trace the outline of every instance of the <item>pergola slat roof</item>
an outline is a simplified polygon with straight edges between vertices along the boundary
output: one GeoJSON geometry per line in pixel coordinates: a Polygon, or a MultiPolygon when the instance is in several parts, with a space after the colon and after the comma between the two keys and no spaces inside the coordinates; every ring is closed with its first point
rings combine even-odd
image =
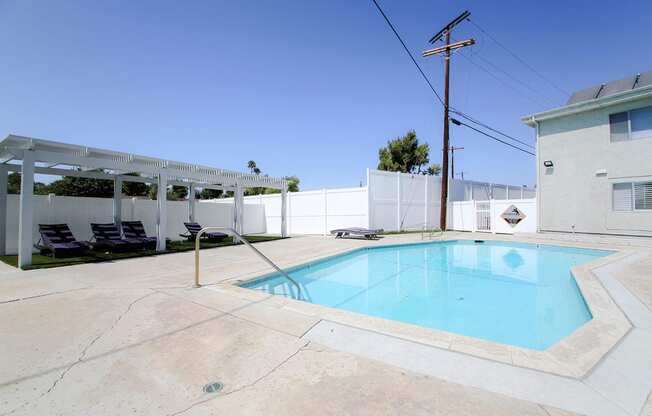
{"type": "MultiPolygon", "coordinates": [[[[48,163],[48,167],[37,167],[38,173],[48,174],[48,170],[57,165],[66,165],[97,169],[109,169],[119,173],[140,173],[154,176],[164,170],[171,181],[193,182],[200,186],[204,184],[214,184],[228,186],[239,185],[245,187],[267,187],[282,190],[286,185],[286,180],[279,178],[256,175],[223,169],[126,153],[22,136],[10,135],[0,143],[0,161],[6,163],[11,160],[22,160],[22,153],[26,150],[35,151],[35,161],[48,163]]],[[[60,175],[62,169],[58,169],[56,173],[52,170],[51,174],[60,175]]],[[[85,176],[78,174],[74,176],[85,176]]]]}
{"type": "MultiPolygon", "coordinates": [[[[10,135],[0,143],[0,254],[5,254],[7,206],[7,172],[12,171],[21,172],[21,180],[18,253],[18,263],[21,268],[30,265],[32,260],[34,207],[33,198],[34,174],[45,174],[61,176],[71,176],[113,180],[115,190],[121,190],[124,181],[157,183],[157,252],[166,250],[167,224],[167,185],[186,186],[190,188],[188,203],[188,220],[194,222],[195,201],[194,194],[195,187],[229,190],[234,194],[233,227],[238,233],[243,233],[244,197],[243,189],[249,187],[263,187],[281,189],[281,236],[287,236],[286,210],[287,194],[287,183],[284,179],[250,174],[217,168],[65,143],[14,135],[10,135]]],[[[121,221],[121,192],[114,192],[113,203],[113,221],[118,225],[121,221]]]]}

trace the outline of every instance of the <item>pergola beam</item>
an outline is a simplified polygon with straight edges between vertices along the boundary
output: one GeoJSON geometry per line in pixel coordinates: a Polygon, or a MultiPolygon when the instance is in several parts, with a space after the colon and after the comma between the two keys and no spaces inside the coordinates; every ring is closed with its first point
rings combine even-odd
{"type": "MultiPolygon", "coordinates": [[[[158,178],[129,175],[114,175],[102,172],[92,171],[82,171],[70,169],[39,167],[35,166],[34,171],[37,174],[60,176],[80,177],[104,180],[113,180],[118,177],[124,182],[132,182],[158,184],[158,178]]],[[[235,191],[236,187],[222,185],[197,182],[189,182],[175,180],[171,180],[167,182],[170,185],[183,186],[187,187],[192,183],[197,187],[209,189],[216,189],[228,191],[235,191]]],[[[8,164],[4,167],[10,172],[21,172],[21,165],[13,164],[8,164]]]]}
{"type": "MultiPolygon", "coordinates": [[[[18,263],[21,268],[30,265],[32,256],[34,203],[33,190],[35,174],[92,178],[114,181],[113,216],[116,223],[121,222],[121,191],[123,182],[158,183],[157,198],[157,251],[165,251],[167,228],[167,185],[189,187],[189,218],[195,217],[194,192],[195,187],[234,192],[234,225],[239,231],[243,231],[244,198],[243,193],[245,187],[261,187],[277,189],[283,191],[282,233],[285,237],[285,200],[287,192],[287,183],[284,179],[268,177],[185,163],[46,140],[10,135],[0,143],[0,218],[0,239],[6,238],[6,193],[8,172],[21,172],[21,182],[18,263]],[[12,160],[22,160],[22,165],[6,163],[12,160]],[[80,169],[55,168],[59,164],[80,169]],[[146,175],[136,176],[124,174],[130,172],[146,175]]],[[[4,252],[4,241],[0,246],[0,252],[4,252]]]]}

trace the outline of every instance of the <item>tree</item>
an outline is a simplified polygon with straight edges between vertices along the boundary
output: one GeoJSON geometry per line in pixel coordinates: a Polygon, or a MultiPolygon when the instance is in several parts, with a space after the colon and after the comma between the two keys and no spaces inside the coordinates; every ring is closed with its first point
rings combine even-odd
{"type": "Polygon", "coordinates": [[[202,199],[214,199],[222,197],[223,193],[223,191],[222,190],[214,189],[203,188],[199,195],[201,200],[202,199]]]}
{"type": "Polygon", "coordinates": [[[257,169],[257,166],[255,161],[251,160],[249,162],[248,160],[247,166],[250,171],[253,175],[254,172],[254,169],[257,169]]]}
{"type": "Polygon", "coordinates": [[[441,172],[441,167],[439,164],[435,163],[434,163],[430,165],[427,170],[427,174],[430,175],[439,176],[441,172]]]}
{"type": "MultiPolygon", "coordinates": [[[[249,188],[244,190],[244,195],[246,196],[264,194],[271,194],[280,193],[281,191],[273,188],[257,187],[249,188]]],[[[288,191],[293,192],[299,192],[299,185],[300,181],[298,177],[294,175],[290,176],[283,177],[288,183],[288,191]]],[[[261,175],[262,171],[258,168],[256,162],[251,160],[246,164],[252,174],[261,175]]],[[[269,176],[265,174],[264,176],[269,176]]]]}
{"type": "MultiPolygon", "coordinates": [[[[113,197],[114,191],[114,181],[107,179],[99,179],[67,176],[63,176],[62,178],[51,183],[48,187],[49,192],[59,196],[73,196],[106,198],[113,197]]],[[[102,172],[100,169],[98,172],[102,172]]]]}
{"type": "MultiPolygon", "coordinates": [[[[122,187],[122,193],[127,196],[135,197],[140,196],[145,196],[149,195],[150,187],[147,183],[139,182],[130,182],[124,181],[122,187]]],[[[132,176],[141,176],[136,173],[128,173],[125,175],[132,176]]]]}
{"type": "Polygon", "coordinates": [[[284,177],[288,184],[288,191],[293,192],[299,192],[299,186],[300,180],[297,176],[293,175],[292,176],[288,176],[284,177]]]}
{"type": "MultiPolygon", "coordinates": [[[[289,192],[299,192],[299,185],[300,181],[298,177],[294,175],[290,176],[286,176],[282,179],[284,179],[287,181],[288,189],[289,192]]],[[[264,194],[274,194],[282,192],[278,189],[272,188],[264,188],[264,194]]]]}
{"type": "MultiPolygon", "coordinates": [[[[20,173],[16,172],[13,172],[8,175],[8,186],[7,190],[8,194],[20,194],[21,178],[20,173]]],[[[46,195],[49,193],[48,189],[48,185],[40,182],[34,182],[34,194],[39,195],[46,195]]]]}
{"type": "Polygon", "coordinates": [[[379,170],[409,173],[428,173],[423,171],[423,166],[429,164],[429,146],[427,143],[419,144],[415,130],[410,130],[404,136],[388,141],[387,146],[379,149],[379,161],[378,168],[379,170]]]}
{"type": "Polygon", "coordinates": [[[171,190],[168,190],[167,195],[167,199],[170,200],[185,200],[188,195],[188,188],[184,186],[180,186],[174,185],[171,190]]]}

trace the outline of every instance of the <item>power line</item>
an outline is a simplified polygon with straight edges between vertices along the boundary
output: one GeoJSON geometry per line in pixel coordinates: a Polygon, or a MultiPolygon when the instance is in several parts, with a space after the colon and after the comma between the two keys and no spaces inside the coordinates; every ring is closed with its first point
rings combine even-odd
{"type": "Polygon", "coordinates": [[[463,125],[473,130],[490,138],[515,149],[533,156],[535,156],[535,154],[527,150],[514,145],[489,134],[478,129],[454,118],[450,118],[452,123],[458,125],[463,125]]]}
{"type": "MultiPolygon", "coordinates": [[[[541,92],[533,88],[525,82],[514,76],[508,72],[479,54],[475,54],[474,56],[481,60],[491,67],[507,76],[509,79],[519,84],[533,93],[537,95],[542,95],[541,92]]],[[[544,101],[552,103],[549,97],[545,96],[546,97],[541,97],[546,100],[544,101]]]]}
{"type": "Polygon", "coordinates": [[[400,42],[406,52],[418,70],[421,75],[437,98],[442,105],[444,105],[443,99],[441,97],[437,92],[412,54],[406,44],[401,37],[385,13],[376,0],[372,0],[372,1],[391,29],[396,37],[400,42]]]}
{"type": "Polygon", "coordinates": [[[543,75],[530,65],[500,42],[485,30],[476,23],[469,18],[467,18],[467,22],[468,21],[489,38],[507,52],[514,58],[537,75],[566,96],[572,95],[557,85],[552,81],[543,75]]]}
{"type": "Polygon", "coordinates": [[[460,52],[459,54],[469,62],[481,70],[489,75],[493,78],[507,87],[511,89],[523,97],[543,107],[547,106],[536,98],[534,98],[529,95],[525,94],[492,72],[469,57],[465,54],[460,52]]]}
{"type": "Polygon", "coordinates": [[[531,148],[534,149],[535,147],[530,144],[515,138],[500,131],[460,111],[453,109],[450,111],[466,119],[471,122],[481,126],[505,137],[516,142],[531,148]]]}
{"type": "MultiPolygon", "coordinates": [[[[435,96],[441,105],[445,106],[443,100],[430,81],[416,60],[390,20],[377,1],[378,0],[371,0],[387,24],[401,44],[403,48],[435,96]]],[[[497,129],[491,127],[484,123],[478,121],[472,117],[458,110],[452,106],[449,106],[449,110],[474,123],[482,126],[494,132],[512,140],[533,148],[533,146],[504,133],[497,129]]],[[[510,143],[503,142],[506,144],[513,147],[510,143]]]]}

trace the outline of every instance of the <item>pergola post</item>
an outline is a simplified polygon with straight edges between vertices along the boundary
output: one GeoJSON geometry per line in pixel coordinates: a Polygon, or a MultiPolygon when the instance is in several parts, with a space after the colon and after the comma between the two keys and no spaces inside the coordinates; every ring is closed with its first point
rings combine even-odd
{"type": "Polygon", "coordinates": [[[118,176],[114,176],[114,184],[113,207],[113,220],[116,226],[119,228],[121,227],[122,213],[122,179],[118,176]]]}
{"type": "Polygon", "coordinates": [[[195,194],[195,184],[191,182],[188,188],[188,218],[189,222],[195,222],[195,205],[196,201],[195,194]]]}
{"type": "Polygon", "coordinates": [[[281,236],[285,238],[287,235],[287,187],[285,184],[282,189],[281,196],[281,236]]]}
{"type": "Polygon", "coordinates": [[[31,265],[32,261],[33,229],[33,198],[34,176],[35,159],[33,150],[24,150],[23,157],[21,175],[21,188],[19,212],[18,263],[20,268],[31,265]]]}
{"type": "MultiPolygon", "coordinates": [[[[236,185],[234,193],[234,229],[240,234],[242,234],[243,228],[243,199],[243,188],[239,181],[236,185]]],[[[239,238],[238,240],[237,237],[234,237],[234,242],[239,242],[239,238]]]]}
{"type": "Polygon", "coordinates": [[[238,221],[236,231],[237,229],[238,233],[242,234],[243,226],[243,190],[241,186],[237,186],[237,193],[238,203],[237,207],[238,211],[237,217],[238,221]]]}
{"type": "Polygon", "coordinates": [[[7,203],[8,181],[8,171],[6,167],[0,165],[0,255],[6,255],[6,233],[7,211],[7,203]]]}
{"type": "Polygon", "coordinates": [[[167,222],[167,172],[159,172],[158,175],[157,202],[157,242],[156,251],[161,252],[166,250],[167,222]]]}

